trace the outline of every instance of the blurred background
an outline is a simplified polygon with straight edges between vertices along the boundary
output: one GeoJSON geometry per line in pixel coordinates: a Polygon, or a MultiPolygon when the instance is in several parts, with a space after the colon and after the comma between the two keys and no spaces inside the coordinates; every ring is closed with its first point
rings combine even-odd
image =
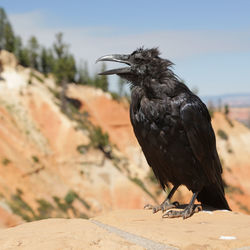
{"type": "MultiPolygon", "coordinates": [[[[95,1],[33,1],[1,0],[0,5],[0,181],[0,227],[10,227],[24,222],[53,217],[74,218],[88,218],[115,209],[129,209],[142,208],[147,203],[160,203],[166,195],[161,189],[148,165],[134,136],[129,117],[130,89],[124,81],[116,77],[97,76],[99,72],[114,65],[108,64],[95,65],[95,60],[101,56],[113,53],[129,53],[142,46],[146,48],[159,47],[163,57],[169,59],[175,64],[173,70],[208,106],[217,140],[217,147],[224,170],[223,177],[227,199],[233,210],[250,214],[250,49],[250,2],[245,0],[233,1],[146,1],[95,1]]],[[[192,194],[183,186],[173,198],[183,202],[188,202],[192,194]]]]}

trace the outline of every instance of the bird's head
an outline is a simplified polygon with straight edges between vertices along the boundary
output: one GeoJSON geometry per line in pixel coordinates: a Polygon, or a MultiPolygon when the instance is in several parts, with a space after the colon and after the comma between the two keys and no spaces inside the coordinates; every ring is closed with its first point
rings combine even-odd
{"type": "Polygon", "coordinates": [[[123,78],[124,78],[133,84],[138,85],[146,79],[148,78],[153,79],[157,79],[161,78],[166,71],[168,66],[173,65],[170,61],[163,59],[159,57],[159,51],[157,48],[149,49],[145,49],[141,48],[136,50],[132,53],[127,55],[121,54],[115,54],[103,56],[99,58],[96,62],[103,61],[109,61],[123,63],[129,65],[126,67],[109,70],[99,73],[101,75],[107,75],[116,74],[123,78]]]}

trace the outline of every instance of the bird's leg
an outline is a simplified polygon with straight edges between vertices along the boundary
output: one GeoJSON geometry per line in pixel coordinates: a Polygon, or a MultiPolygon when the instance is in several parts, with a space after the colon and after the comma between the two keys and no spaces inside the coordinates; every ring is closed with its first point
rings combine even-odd
{"type": "Polygon", "coordinates": [[[195,192],[192,197],[190,202],[186,207],[185,209],[178,211],[180,210],[169,210],[161,217],[166,218],[170,218],[183,217],[183,219],[185,219],[193,215],[193,213],[195,213],[201,211],[202,209],[200,205],[195,206],[194,204],[195,200],[196,199],[199,192],[195,192]]]}
{"type": "Polygon", "coordinates": [[[178,202],[171,203],[170,200],[175,192],[179,186],[180,185],[175,185],[170,192],[167,197],[160,205],[154,206],[150,204],[145,205],[144,208],[145,209],[152,209],[154,214],[160,210],[162,210],[163,213],[165,211],[172,208],[175,208],[180,205],[179,204],[178,202]]]}

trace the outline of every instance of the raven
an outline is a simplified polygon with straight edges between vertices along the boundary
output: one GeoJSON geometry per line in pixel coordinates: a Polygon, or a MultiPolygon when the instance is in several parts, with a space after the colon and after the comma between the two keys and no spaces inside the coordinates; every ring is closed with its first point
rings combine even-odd
{"type": "Polygon", "coordinates": [[[164,190],[170,183],[174,186],[162,204],[158,206],[146,205],[145,208],[153,209],[154,213],[160,210],[167,212],[162,216],[167,218],[180,217],[187,218],[201,209],[194,205],[196,198],[201,204],[219,209],[230,209],[225,197],[222,178],[222,168],[216,148],[216,142],[214,133],[211,123],[211,118],[206,106],[174,73],[171,68],[173,64],[171,61],[161,58],[158,48],[146,49],[140,48],[128,55],[114,54],[101,57],[96,61],[110,61],[128,64],[126,67],[110,70],[100,73],[100,75],[107,75],[116,74],[131,83],[131,94],[130,117],[134,132],[148,163],[164,190]],[[179,202],[171,203],[170,200],[174,193],[180,185],[184,185],[194,193],[189,204],[182,210],[170,209],[179,207],[179,202]]]}

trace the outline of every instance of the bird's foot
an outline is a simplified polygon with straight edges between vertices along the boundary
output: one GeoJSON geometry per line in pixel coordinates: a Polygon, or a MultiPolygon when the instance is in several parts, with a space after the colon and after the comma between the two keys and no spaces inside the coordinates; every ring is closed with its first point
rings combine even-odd
{"type": "Polygon", "coordinates": [[[164,213],[162,217],[165,218],[172,218],[183,217],[183,219],[186,219],[192,216],[193,214],[198,212],[202,210],[202,209],[201,205],[195,205],[192,207],[188,205],[185,209],[181,210],[168,210],[165,214],[164,213]]]}
{"type": "Polygon", "coordinates": [[[172,208],[177,208],[179,205],[179,203],[177,202],[170,203],[168,200],[164,202],[160,205],[154,206],[150,204],[145,205],[144,208],[145,209],[152,209],[153,213],[155,213],[161,210],[163,212],[172,208]]]}

